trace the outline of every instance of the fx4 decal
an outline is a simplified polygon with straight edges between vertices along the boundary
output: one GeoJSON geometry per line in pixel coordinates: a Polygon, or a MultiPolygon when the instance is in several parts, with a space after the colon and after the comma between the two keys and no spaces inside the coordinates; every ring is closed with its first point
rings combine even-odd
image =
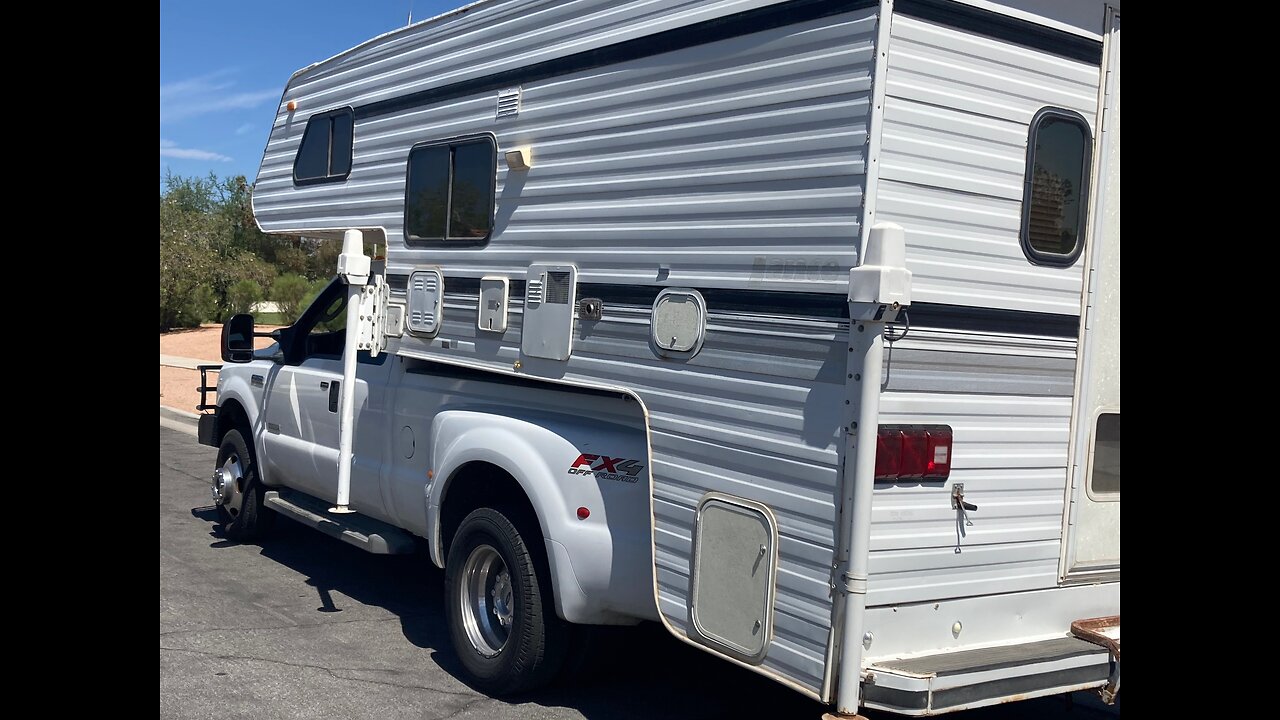
{"type": "Polygon", "coordinates": [[[637,482],[644,466],[636,461],[630,459],[583,453],[573,462],[568,470],[569,475],[587,475],[602,479],[633,483],[637,482]]]}

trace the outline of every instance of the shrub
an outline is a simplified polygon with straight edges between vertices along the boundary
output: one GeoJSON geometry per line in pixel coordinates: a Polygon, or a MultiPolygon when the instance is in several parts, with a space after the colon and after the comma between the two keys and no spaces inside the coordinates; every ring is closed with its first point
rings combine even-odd
{"type": "Polygon", "coordinates": [[[263,292],[261,286],[256,281],[249,279],[242,279],[232,285],[228,290],[228,302],[233,313],[252,313],[252,306],[263,299],[263,292]]]}
{"type": "Polygon", "coordinates": [[[294,273],[287,273],[276,278],[271,288],[271,299],[276,302],[285,322],[290,323],[296,321],[304,307],[303,302],[308,293],[309,287],[306,279],[294,273]]]}

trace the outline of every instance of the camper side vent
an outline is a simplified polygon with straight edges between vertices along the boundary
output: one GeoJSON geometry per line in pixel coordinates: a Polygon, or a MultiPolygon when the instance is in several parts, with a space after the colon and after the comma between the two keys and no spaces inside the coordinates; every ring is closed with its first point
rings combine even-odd
{"type": "Polygon", "coordinates": [[[502,90],[498,94],[497,101],[496,118],[513,117],[517,116],[520,110],[522,90],[519,86],[502,90]]]}
{"type": "Polygon", "coordinates": [[[549,304],[568,304],[570,300],[570,289],[571,281],[569,272],[562,272],[552,271],[547,273],[547,278],[545,290],[545,301],[549,304]]]}
{"type": "Polygon", "coordinates": [[[576,268],[571,265],[556,265],[537,263],[530,266],[527,273],[526,291],[521,330],[521,352],[528,356],[563,361],[570,357],[572,350],[572,338],[576,307],[571,303],[576,293],[576,268]]]}
{"type": "Polygon", "coordinates": [[[443,273],[437,268],[411,272],[408,291],[408,309],[407,324],[410,332],[421,335],[434,336],[439,330],[443,306],[443,273]]]}

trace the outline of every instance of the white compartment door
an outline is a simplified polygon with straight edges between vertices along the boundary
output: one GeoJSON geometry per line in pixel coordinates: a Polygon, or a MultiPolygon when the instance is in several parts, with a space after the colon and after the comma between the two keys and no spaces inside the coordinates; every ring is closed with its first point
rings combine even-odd
{"type": "Polygon", "coordinates": [[[1077,378],[1070,492],[1062,569],[1064,578],[1099,579],[1103,576],[1118,576],[1120,557],[1120,17],[1117,9],[1110,9],[1105,44],[1103,113],[1098,137],[1091,247],[1087,256],[1088,278],[1084,311],[1084,325],[1077,378]]]}

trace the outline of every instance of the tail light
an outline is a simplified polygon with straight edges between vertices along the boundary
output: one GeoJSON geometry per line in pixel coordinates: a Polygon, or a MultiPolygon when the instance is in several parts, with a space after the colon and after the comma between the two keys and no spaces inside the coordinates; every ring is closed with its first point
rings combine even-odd
{"type": "Polygon", "coordinates": [[[917,480],[946,480],[949,476],[951,461],[953,433],[950,427],[941,425],[882,425],[878,431],[876,462],[876,481],[917,480]]]}

